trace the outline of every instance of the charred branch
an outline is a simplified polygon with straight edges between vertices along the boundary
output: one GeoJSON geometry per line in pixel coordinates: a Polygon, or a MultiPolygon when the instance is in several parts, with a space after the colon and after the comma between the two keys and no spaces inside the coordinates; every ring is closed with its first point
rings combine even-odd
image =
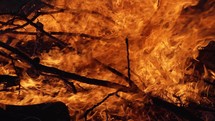
{"type": "MultiPolygon", "coordinates": [[[[127,59],[127,64],[128,68],[127,66],[128,70],[128,79],[130,80],[131,79],[130,68],[130,64],[129,51],[129,45],[128,38],[126,38],[125,43],[126,41],[126,45],[127,59]]],[[[131,83],[133,82],[129,81],[129,85],[131,86],[132,84],[131,83]]]]}
{"type": "MultiPolygon", "coordinates": [[[[27,17],[32,13],[34,13],[34,16],[29,20],[33,21],[37,18],[42,15],[51,14],[62,12],[65,10],[57,8],[59,10],[48,12],[44,12],[38,10],[46,6],[52,8],[56,9],[56,7],[53,7],[53,6],[43,2],[39,0],[33,1],[35,0],[25,1],[19,1],[20,4],[15,3],[18,2],[13,0],[9,2],[11,3],[9,5],[8,2],[3,0],[3,1],[0,2],[1,3],[3,7],[1,8],[0,9],[0,15],[11,15],[14,17],[6,22],[0,22],[1,25],[2,23],[2,26],[8,25],[12,25],[17,26],[13,28],[9,28],[5,30],[4,31],[4,32],[8,32],[16,30],[24,27],[30,24],[27,22],[22,25],[17,25],[13,24],[17,18],[18,21],[21,18],[19,16],[23,16],[27,17]],[[15,9],[13,8],[16,7],[15,9]],[[18,16],[15,15],[20,15],[18,16]],[[11,11],[10,9],[11,7],[11,11]]],[[[1,32],[3,32],[2,30],[1,32]]]]}
{"type": "Polygon", "coordinates": [[[0,15],[12,15],[13,18],[9,20],[6,22],[1,22],[2,26],[9,25],[13,25],[18,26],[7,30],[14,30],[25,27],[26,26],[29,24],[28,22],[22,25],[16,25],[14,24],[15,20],[19,20],[20,18],[19,16],[26,16],[27,18],[30,14],[35,13],[35,14],[31,20],[33,21],[34,20],[40,15],[38,12],[38,10],[45,6],[44,5],[41,0],[33,0],[25,1],[27,0],[22,0],[18,2],[15,0],[11,0],[10,2],[4,0],[0,1],[1,5],[0,10],[0,15]],[[15,15],[20,15],[18,16],[15,15]]]}
{"type": "Polygon", "coordinates": [[[189,107],[194,110],[200,110],[209,112],[213,112],[215,115],[215,107],[213,106],[214,107],[209,106],[211,107],[202,105],[192,102],[191,102],[188,107],[189,107]]]}
{"type": "Polygon", "coordinates": [[[79,75],[74,73],[67,72],[53,67],[49,67],[38,63],[36,62],[32,59],[28,57],[28,56],[17,49],[10,46],[0,41],[0,46],[14,53],[15,54],[17,54],[20,58],[26,62],[38,71],[38,72],[43,73],[48,73],[59,76],[60,77],[68,79],[72,79],[83,83],[96,85],[101,86],[112,88],[114,88],[121,91],[126,92],[135,92],[138,90],[130,88],[120,84],[112,82],[105,80],[101,80],[92,78],[88,78],[84,76],[79,75]]]}
{"type": "MultiPolygon", "coordinates": [[[[29,19],[25,16],[15,14],[11,14],[11,15],[19,17],[23,20],[24,20],[32,26],[34,27],[42,33],[47,36],[54,40],[56,43],[57,44],[62,48],[66,47],[67,45],[67,44],[55,37],[51,35],[51,34],[47,32],[42,28],[35,23],[30,19],[29,19]]],[[[7,33],[9,30],[5,31],[0,31],[1,34],[7,33]]]]}
{"type": "Polygon", "coordinates": [[[66,79],[62,80],[66,83],[65,84],[69,86],[69,88],[70,86],[72,91],[75,95],[77,92],[77,90],[73,82],[71,82],[66,79]]]}
{"type": "Polygon", "coordinates": [[[0,75],[0,84],[4,84],[4,85],[3,89],[6,89],[13,86],[18,86],[20,83],[20,78],[18,76],[4,75],[0,75]]]}
{"type": "MultiPolygon", "coordinates": [[[[38,12],[39,9],[43,7],[45,5],[50,7],[50,5],[46,4],[39,0],[34,1],[34,0],[27,1],[29,2],[24,1],[20,2],[23,3],[19,6],[15,4],[13,5],[18,8],[16,9],[14,13],[13,11],[9,10],[9,13],[7,10],[9,8],[5,8],[6,9],[5,11],[4,9],[0,11],[1,12],[0,15],[9,15],[13,17],[13,18],[6,22],[5,23],[1,22],[3,26],[14,22],[16,19],[21,20],[23,20],[27,22],[22,25],[17,25],[17,26],[13,28],[9,28],[5,30],[1,30],[0,33],[2,34],[16,30],[24,27],[30,24],[30,25],[34,27],[42,33],[47,36],[54,40],[56,44],[57,44],[62,48],[63,48],[68,45],[57,38],[53,36],[47,32],[37,24],[33,22],[36,18],[45,13],[42,13],[38,12]],[[35,13],[33,17],[34,18],[29,19],[28,17],[31,13],[35,13]]],[[[8,3],[3,1],[0,2],[3,2],[3,5],[8,3]]],[[[15,1],[10,1],[13,2],[17,2],[15,1]]],[[[9,4],[8,4],[9,6],[11,5],[9,4]]],[[[8,7],[11,8],[13,7],[8,7]]]]}
{"type": "MultiPolygon", "coordinates": [[[[154,6],[148,5],[146,1],[136,10],[130,10],[129,8],[139,4],[139,1],[131,2],[121,2],[122,6],[118,7],[115,2],[98,3],[98,6],[87,6],[74,3],[70,5],[66,8],[68,0],[64,3],[60,3],[61,1],[52,0],[47,2],[55,2],[60,5],[65,4],[64,8],[59,8],[54,5],[48,4],[40,0],[20,0],[18,3],[17,0],[0,0],[0,15],[3,15],[0,22],[0,35],[7,36],[15,36],[18,34],[37,36],[35,40],[22,40],[14,42],[14,38],[9,38],[4,42],[0,41],[0,56],[3,56],[1,64],[4,65],[3,69],[10,67],[9,70],[15,70],[16,76],[8,75],[0,75],[0,86],[4,86],[5,91],[20,86],[20,80],[23,75],[27,73],[32,79],[38,79],[40,83],[35,85],[25,87],[23,82],[23,96],[27,94],[29,90],[38,91],[41,96],[49,96],[48,100],[53,97],[59,99],[57,95],[62,94],[66,91],[66,96],[74,96],[72,95],[67,95],[69,89],[74,93],[81,88],[87,94],[91,88],[82,88],[79,84],[83,83],[118,90],[114,93],[108,92],[106,96],[87,109],[81,117],[88,121],[91,114],[96,117],[100,117],[95,114],[96,110],[103,111],[100,107],[115,96],[121,100],[119,104],[123,104],[119,108],[115,109],[114,105],[109,109],[105,110],[106,116],[101,115],[102,112],[96,113],[107,120],[129,120],[146,119],[139,115],[152,114],[148,115],[150,120],[169,120],[164,117],[173,116],[175,120],[192,120],[199,121],[208,119],[198,115],[202,111],[209,112],[213,115],[215,111],[213,106],[204,106],[200,104],[194,104],[189,100],[185,100],[192,103],[187,107],[184,107],[184,97],[179,97],[188,90],[180,90],[180,86],[187,87],[192,90],[193,85],[198,84],[198,80],[202,80],[208,85],[199,85],[207,87],[207,91],[199,92],[194,92],[204,98],[213,99],[213,101],[207,100],[204,102],[214,104],[214,78],[211,78],[215,69],[214,62],[214,47],[201,50],[198,59],[199,61],[193,66],[194,74],[185,80],[191,85],[186,86],[186,83],[182,83],[174,80],[180,79],[175,75],[179,71],[182,73],[183,68],[177,67],[182,64],[185,68],[184,61],[171,67],[171,69],[155,68],[154,67],[160,67],[162,63],[168,64],[166,59],[171,59],[170,63],[176,62],[178,58],[184,51],[180,51],[181,47],[189,47],[189,52],[194,52],[187,42],[183,43],[188,39],[199,39],[190,45],[194,45],[195,42],[199,46],[206,42],[200,42],[207,38],[211,38],[213,25],[213,15],[214,0],[199,0],[198,4],[193,6],[196,1],[189,2],[184,6],[175,6],[167,1],[155,1],[154,6]],[[75,73],[62,70],[58,68],[44,65],[40,63],[40,54],[48,51],[54,47],[58,46],[62,49],[68,46],[66,42],[59,39],[68,36],[75,36],[76,41],[70,43],[77,45],[77,53],[68,47],[63,52],[75,54],[79,57],[79,45],[84,48],[83,52],[88,57],[92,54],[91,47],[97,50],[101,50],[95,46],[105,45],[101,47],[110,47],[110,51],[101,54],[107,54],[111,53],[115,46],[108,46],[112,44],[122,47],[120,41],[104,43],[92,43],[78,42],[86,39],[99,40],[105,40],[105,37],[93,36],[94,35],[104,35],[111,38],[114,41],[112,37],[120,37],[125,33],[141,40],[137,40],[130,45],[128,38],[125,39],[127,57],[127,74],[122,73],[116,69],[97,60],[96,61],[103,67],[95,71],[105,75],[103,71],[104,68],[113,73],[113,75],[125,80],[123,84],[109,80],[92,78],[75,73]],[[130,56],[129,46],[137,47],[141,54],[145,55],[145,46],[139,46],[139,41],[145,41],[142,43],[154,48],[161,47],[164,52],[164,58],[162,62],[157,64],[150,60],[159,58],[157,54],[162,56],[163,52],[154,54],[161,49],[154,49],[152,56],[147,53],[148,61],[153,63],[153,68],[147,67],[146,63],[134,63],[135,72],[141,65],[147,68],[140,71],[150,76],[142,77],[142,73],[136,72],[136,76],[140,79],[132,80],[135,73],[131,66],[132,59],[136,59],[130,56]],[[37,18],[42,16],[42,21],[48,16],[52,16],[57,23],[61,26],[63,21],[57,19],[60,15],[64,16],[69,15],[68,20],[75,20],[68,28],[77,27],[80,23],[82,28],[73,29],[75,31],[83,30],[86,26],[86,31],[98,33],[90,35],[83,33],[57,32],[52,32],[46,31],[43,27],[43,23],[36,22],[37,18]],[[166,93],[158,92],[161,88],[165,88],[167,83],[170,88],[164,91],[173,91],[174,93],[168,100],[174,101],[174,104],[168,102],[163,99],[147,94],[140,90],[144,88],[144,82],[149,80],[147,92],[153,92],[155,89],[157,94],[161,97],[166,94],[167,99],[169,95],[166,93]],[[167,52],[164,46],[160,46],[153,40],[158,38],[161,33],[166,32],[173,33],[170,37],[171,41],[165,39],[161,41],[168,45],[167,52]],[[146,11],[156,8],[150,18],[144,19],[149,14],[144,15],[137,11],[141,8],[146,5],[146,11]],[[52,82],[55,82],[53,86],[57,85],[60,90],[44,90],[55,94],[43,93],[43,89],[52,82]],[[126,28],[133,24],[139,28],[133,34],[132,31],[122,31],[126,28]],[[133,18],[130,16],[124,21],[123,15],[134,15],[141,25],[133,23],[133,18]],[[35,32],[29,32],[19,31],[29,27],[35,29],[35,32]],[[70,88],[67,90],[61,90],[62,83],[57,83],[62,80],[64,85],[70,88]],[[167,29],[158,31],[153,35],[153,30],[162,27],[167,29]],[[94,31],[87,27],[93,27],[99,22],[99,26],[94,31]],[[117,94],[119,91],[133,94],[122,94],[122,98],[117,94]],[[194,27],[196,31],[192,29],[184,29],[187,25],[190,28],[194,27]],[[185,32],[194,32],[193,37],[185,32]],[[174,81],[173,87],[170,83],[169,78],[174,81]],[[161,24],[156,27],[156,20],[161,24]],[[163,116],[162,111],[166,112],[167,116],[163,116]],[[163,82],[158,81],[160,75],[163,82]],[[159,108],[157,114],[154,108],[159,108]],[[63,12],[55,17],[54,14],[63,12]],[[202,22],[197,25],[199,18],[202,22]],[[183,10],[178,12],[171,12],[177,10],[183,10]],[[191,80],[197,82],[190,84],[191,80]],[[88,19],[86,24],[84,17],[88,19]],[[36,88],[40,84],[42,88],[36,88]],[[108,30],[113,24],[114,27],[108,30]],[[74,82],[81,82],[74,85],[74,82]],[[38,78],[41,74],[43,78],[38,78]],[[76,85],[81,87],[76,89],[76,85]],[[210,93],[213,97],[209,98],[210,93]],[[178,38],[182,40],[177,42],[178,38]],[[204,74],[209,76],[205,78],[204,74]],[[160,84],[165,86],[159,87],[160,84]],[[169,6],[169,10],[165,8],[169,6]],[[163,14],[167,10],[167,14],[163,14]],[[152,45],[150,41],[154,41],[152,45]],[[57,81],[52,78],[57,78],[57,81]],[[156,87],[160,88],[157,91],[156,87]],[[205,9],[212,9],[208,11],[205,9]],[[119,14],[123,16],[118,17],[119,14]],[[169,50],[174,52],[168,52],[169,50]],[[186,40],[181,39],[182,37],[186,40]],[[149,102],[153,103],[147,104],[149,102]]],[[[48,105],[45,104],[29,106],[12,106],[10,105],[5,108],[0,108],[0,120],[14,120],[31,121],[33,120],[42,121],[56,120],[69,121],[68,110],[66,106],[61,103],[48,105]],[[55,117],[60,116],[61,118],[55,117]]],[[[184,95],[186,99],[193,99],[199,102],[199,98],[192,97],[192,95],[184,95]]],[[[74,120],[79,116],[78,111],[74,110],[74,120]]],[[[91,56],[100,57],[100,53],[97,52],[91,56]]],[[[114,64],[125,61],[119,58],[114,64]]],[[[81,69],[86,68],[85,64],[90,64],[84,62],[84,66],[81,65],[81,69]]],[[[80,65],[75,63],[75,68],[80,65]]],[[[27,39],[35,37],[27,36],[27,39]]],[[[195,53],[191,53],[186,56],[190,56],[195,53]]],[[[85,56],[77,59],[77,60],[85,58],[85,56]]],[[[24,97],[20,100],[25,101],[24,97]]],[[[110,101],[111,105],[115,102],[110,101]]],[[[194,89],[199,88],[196,85],[194,89]]],[[[47,58],[47,55],[42,56],[47,58]]],[[[67,104],[72,106],[72,103],[67,104]]],[[[184,4],[182,1],[180,5],[184,4]]],[[[90,72],[89,74],[95,75],[90,72]]],[[[80,96],[78,92],[77,96],[80,96]]]]}
{"type": "Polygon", "coordinates": [[[117,91],[109,94],[102,100],[87,110],[85,111],[84,115],[85,121],[87,121],[87,115],[97,107],[103,103],[109,98],[112,96],[117,94],[119,92],[117,91]]]}
{"type": "Polygon", "coordinates": [[[124,79],[128,82],[129,78],[114,68],[110,66],[103,63],[96,59],[94,59],[97,63],[103,66],[103,67],[111,72],[116,75],[124,79]]]}
{"type": "MultiPolygon", "coordinates": [[[[103,37],[95,36],[83,33],[78,33],[64,32],[47,32],[51,35],[58,35],[65,36],[63,35],[68,36],[76,36],[84,38],[88,38],[94,40],[98,40],[103,39],[103,37]]],[[[33,35],[33,36],[38,34],[35,32],[31,32],[17,31],[7,31],[6,33],[16,34],[27,35],[33,35]]],[[[1,33],[0,31],[0,35],[2,34],[6,34],[3,32],[1,33]]]]}
{"type": "Polygon", "coordinates": [[[126,45],[127,59],[128,77],[127,77],[123,74],[117,70],[111,67],[100,62],[99,60],[95,59],[96,62],[100,64],[107,69],[118,76],[124,78],[122,79],[126,79],[125,80],[129,85],[132,89],[136,89],[136,90],[140,91],[140,90],[136,84],[131,80],[131,74],[130,65],[129,50],[129,45],[128,38],[126,38],[125,41],[126,41],[126,45]]]}
{"type": "Polygon", "coordinates": [[[71,79],[84,83],[96,85],[101,86],[112,88],[119,89],[120,91],[127,92],[133,92],[136,90],[133,90],[130,88],[123,85],[117,84],[119,83],[110,82],[106,80],[101,80],[92,78],[88,78],[84,76],[76,75],[78,74],[66,72],[53,67],[50,67],[39,64],[34,64],[34,66],[38,71],[42,72],[49,73],[60,76],[61,77],[68,78],[66,79],[71,79]]]}
{"type": "Polygon", "coordinates": [[[179,107],[173,104],[163,100],[163,99],[156,97],[151,97],[153,104],[160,107],[167,109],[167,110],[172,112],[177,115],[180,116],[180,117],[190,121],[196,120],[194,121],[204,121],[201,119],[200,118],[189,111],[184,107],[179,107]]]}
{"type": "MultiPolygon", "coordinates": [[[[9,33],[18,29],[24,28],[25,27],[31,23],[27,22],[21,25],[16,25],[16,27],[10,28],[8,28],[4,30],[0,30],[0,34],[2,34],[9,33]]],[[[37,19],[40,15],[41,14],[37,13],[30,19],[29,20],[29,21],[33,21],[37,19]]],[[[11,25],[10,24],[12,20],[13,19],[10,20],[9,20],[2,25],[9,25],[7,24],[11,25]]],[[[18,19],[18,18],[17,17],[17,19],[18,19]]],[[[14,21],[15,20],[13,20],[13,21],[14,21]]]]}
{"type": "Polygon", "coordinates": [[[96,59],[94,59],[97,63],[101,65],[108,70],[114,74],[122,78],[128,83],[130,87],[137,90],[141,92],[141,91],[135,83],[130,79],[123,74],[117,70],[108,65],[106,65],[98,60],[96,59]]]}
{"type": "Polygon", "coordinates": [[[129,42],[128,38],[125,39],[126,45],[127,58],[127,62],[128,74],[128,80],[127,80],[129,84],[132,88],[134,88],[138,89],[137,85],[131,80],[131,75],[130,62],[129,48],[129,42]]]}

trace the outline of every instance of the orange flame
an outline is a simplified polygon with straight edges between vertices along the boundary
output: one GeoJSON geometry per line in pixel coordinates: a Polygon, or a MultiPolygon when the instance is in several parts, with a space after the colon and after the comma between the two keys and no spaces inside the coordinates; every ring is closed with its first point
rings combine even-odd
{"type": "MultiPolygon", "coordinates": [[[[60,69],[69,72],[73,72],[85,76],[98,79],[103,79],[122,84],[127,85],[125,81],[116,75],[110,72],[95,60],[99,60],[100,62],[113,68],[121,72],[122,74],[127,75],[127,67],[125,38],[128,37],[129,41],[129,46],[131,69],[131,80],[145,93],[149,93],[161,97],[166,100],[173,103],[177,103],[178,99],[174,97],[179,95],[184,106],[188,104],[190,100],[201,101],[200,92],[207,90],[207,86],[202,83],[202,79],[209,76],[207,73],[199,80],[192,82],[185,78],[186,75],[191,75],[195,72],[193,68],[189,68],[191,64],[191,59],[196,59],[200,48],[206,46],[210,41],[215,40],[214,32],[215,24],[215,16],[214,7],[210,7],[210,1],[204,6],[204,10],[200,10],[195,8],[199,1],[197,0],[98,0],[94,1],[90,0],[56,0],[50,3],[58,8],[63,8],[64,12],[50,14],[39,16],[35,23],[38,21],[44,24],[44,30],[50,32],[62,32],[77,33],[72,36],[55,36],[70,44],[75,50],[54,48],[48,52],[43,52],[40,57],[42,64],[60,69]],[[92,37],[81,36],[85,34],[92,35],[92,37]]],[[[107,95],[115,90],[113,89],[80,83],[74,81],[74,85],[77,87],[78,93],[74,94],[67,88],[63,82],[57,79],[45,76],[40,76],[34,79],[24,72],[21,82],[21,92],[0,92],[1,97],[0,102],[6,104],[16,104],[20,105],[54,101],[63,101],[69,108],[71,115],[75,120],[79,120],[85,110],[91,107],[100,101],[107,95]],[[51,81],[46,84],[46,80],[51,81]]],[[[119,93],[120,97],[126,98],[123,100],[116,96],[111,97],[100,106],[94,113],[104,118],[107,111],[118,112],[118,115],[134,115],[134,110],[129,108],[125,109],[126,106],[125,101],[138,102],[135,106],[140,107],[145,105],[141,102],[147,101],[142,93],[135,94],[119,93]]],[[[9,64],[5,66],[1,66],[0,71],[1,74],[14,74],[14,71],[9,64]]],[[[25,41],[32,40],[36,38],[31,36],[13,35],[10,35],[16,37],[16,42],[21,39],[25,41]]],[[[18,31],[24,31],[36,32],[35,28],[29,25],[18,31]]],[[[205,72],[210,72],[213,76],[209,78],[214,78],[214,72],[205,68],[205,72]]],[[[18,25],[24,21],[17,21],[18,25]]],[[[135,120],[143,118],[137,116],[135,120]]],[[[46,11],[44,7],[41,11],[46,11]]]]}

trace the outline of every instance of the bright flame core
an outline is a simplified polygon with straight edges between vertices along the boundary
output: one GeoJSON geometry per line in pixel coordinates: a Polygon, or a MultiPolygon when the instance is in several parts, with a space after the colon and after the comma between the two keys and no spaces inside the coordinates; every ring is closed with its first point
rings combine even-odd
{"type": "MultiPolygon", "coordinates": [[[[60,8],[66,8],[66,10],[62,13],[41,16],[34,22],[39,21],[44,24],[44,30],[49,31],[83,33],[98,37],[101,39],[90,39],[85,37],[77,36],[68,37],[62,36],[58,37],[68,43],[75,48],[75,51],[62,50],[55,48],[48,52],[42,53],[40,57],[42,64],[58,68],[70,72],[74,72],[81,75],[94,78],[108,80],[122,84],[126,84],[123,80],[110,72],[99,64],[95,62],[95,59],[118,70],[125,75],[127,75],[127,67],[125,37],[129,39],[131,71],[131,78],[143,92],[159,96],[170,102],[177,102],[176,98],[172,95],[180,96],[182,101],[186,105],[191,100],[200,101],[200,94],[204,89],[200,79],[190,83],[188,79],[185,84],[185,75],[193,75],[194,68],[189,68],[192,59],[196,59],[198,55],[198,49],[205,46],[211,41],[215,39],[214,33],[215,25],[215,15],[214,8],[206,9],[202,11],[196,11],[190,7],[197,4],[199,0],[98,0],[94,1],[90,0],[55,0],[51,3],[60,8]]],[[[68,105],[72,116],[75,115],[77,110],[80,115],[85,110],[103,99],[109,93],[116,90],[79,83],[74,81],[76,86],[78,85],[78,94],[72,94],[60,80],[41,76],[36,79],[32,79],[26,75],[21,81],[22,89],[20,93],[21,97],[17,98],[18,92],[0,92],[1,98],[0,103],[17,104],[21,105],[52,101],[62,101],[68,105]],[[51,80],[49,84],[43,82],[45,80],[51,80]]],[[[120,115],[126,115],[127,112],[121,108],[117,109],[118,104],[123,105],[122,101],[116,97],[112,97],[113,100],[110,99],[98,108],[102,118],[104,110],[120,110],[120,115]]],[[[119,93],[129,100],[144,100],[140,95],[119,93]]],[[[14,74],[14,71],[8,71],[8,67],[1,67],[1,74],[14,74]]],[[[34,31],[34,27],[28,26],[25,29],[29,31],[34,31]]],[[[31,37],[15,36],[19,39],[26,39],[31,37]]]]}

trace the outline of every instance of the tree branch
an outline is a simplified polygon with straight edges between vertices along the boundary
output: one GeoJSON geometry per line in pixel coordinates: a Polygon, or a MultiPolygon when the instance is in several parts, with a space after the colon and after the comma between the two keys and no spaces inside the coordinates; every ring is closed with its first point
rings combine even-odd
{"type": "Polygon", "coordinates": [[[106,97],[96,104],[92,106],[92,107],[85,111],[84,115],[85,121],[87,121],[87,115],[94,109],[100,105],[104,102],[109,98],[114,95],[117,94],[118,91],[111,93],[106,96],[106,97]]]}
{"type": "MultiPolygon", "coordinates": [[[[83,33],[78,33],[64,32],[47,32],[51,35],[60,35],[73,36],[77,36],[81,37],[88,38],[95,40],[99,40],[103,38],[104,37],[95,36],[83,33]]],[[[16,34],[31,35],[37,35],[37,33],[36,32],[32,32],[18,31],[10,31],[12,30],[8,31],[2,32],[0,30],[0,36],[2,34],[9,33],[16,34]]]]}
{"type": "Polygon", "coordinates": [[[38,72],[43,73],[48,73],[60,76],[61,77],[68,79],[72,79],[83,83],[95,85],[106,87],[117,89],[117,90],[125,92],[135,92],[138,90],[130,88],[120,84],[112,82],[106,80],[102,80],[91,78],[90,78],[73,73],[68,72],[52,67],[50,67],[40,64],[27,56],[27,55],[23,53],[17,49],[6,44],[0,41],[0,46],[16,54],[22,59],[38,71],[38,72]]]}

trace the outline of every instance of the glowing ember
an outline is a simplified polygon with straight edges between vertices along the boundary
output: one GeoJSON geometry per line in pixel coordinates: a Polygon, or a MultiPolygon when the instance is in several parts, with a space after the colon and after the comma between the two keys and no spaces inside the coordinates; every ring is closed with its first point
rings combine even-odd
{"type": "Polygon", "coordinates": [[[0,29],[1,41],[25,53],[34,63],[56,68],[63,71],[77,74],[91,79],[106,80],[109,82],[120,85],[123,89],[118,86],[98,86],[99,84],[90,84],[84,83],[78,79],[62,76],[66,74],[51,73],[52,68],[46,71],[40,67],[32,67],[32,63],[3,46],[0,45],[1,62],[0,75],[9,75],[20,78],[20,90],[18,84],[7,87],[5,87],[5,83],[0,83],[3,91],[0,92],[0,103],[18,105],[35,104],[44,102],[61,101],[68,106],[72,120],[83,120],[87,110],[89,111],[88,120],[100,120],[104,119],[113,120],[117,120],[117,115],[120,120],[152,120],[151,115],[141,111],[151,101],[148,95],[162,98],[164,100],[178,106],[187,106],[191,102],[199,103],[202,102],[208,103],[201,93],[208,93],[209,87],[204,83],[204,79],[215,79],[214,70],[204,66],[204,74],[196,74],[193,65],[193,60],[198,61],[199,50],[210,42],[215,40],[215,0],[209,0],[205,2],[195,0],[98,0],[94,1],[90,0],[49,0],[48,4],[52,5],[52,7],[45,5],[31,13],[25,18],[13,20],[12,24],[3,25],[3,23],[13,18],[9,15],[0,15],[0,29]],[[128,68],[128,64],[126,47],[129,45],[129,55],[130,69],[132,84],[129,85],[129,80],[127,76],[128,68]],[[106,96],[107,100],[104,101],[91,112],[90,108],[102,101],[106,96]],[[26,21],[30,23],[20,28],[12,29],[15,27],[24,24],[26,21]],[[30,20],[36,16],[38,11],[40,15],[36,19],[30,20]],[[128,45],[127,46],[125,41],[128,37],[128,45]],[[4,54],[12,56],[5,58],[4,54]],[[13,39],[10,43],[8,38],[13,39]],[[64,43],[69,44],[64,47],[64,43]]]}

